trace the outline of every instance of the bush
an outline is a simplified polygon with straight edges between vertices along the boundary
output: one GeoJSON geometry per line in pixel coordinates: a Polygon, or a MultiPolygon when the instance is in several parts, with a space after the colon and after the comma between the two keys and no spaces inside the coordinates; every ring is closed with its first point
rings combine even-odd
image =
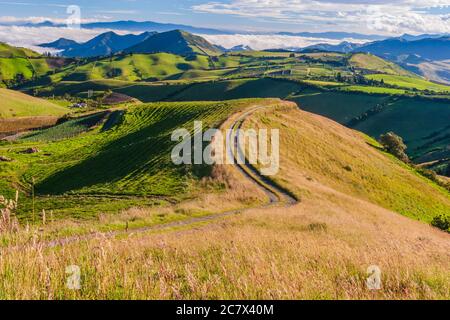
{"type": "Polygon", "coordinates": [[[450,218],[449,216],[439,215],[441,216],[436,216],[431,223],[432,225],[433,226],[440,229],[444,231],[450,232],[450,218]]]}
{"type": "Polygon", "coordinates": [[[406,146],[401,137],[397,135],[393,132],[388,132],[388,133],[381,135],[379,140],[386,150],[402,161],[407,163],[409,162],[409,158],[406,153],[407,146],[406,146]]]}

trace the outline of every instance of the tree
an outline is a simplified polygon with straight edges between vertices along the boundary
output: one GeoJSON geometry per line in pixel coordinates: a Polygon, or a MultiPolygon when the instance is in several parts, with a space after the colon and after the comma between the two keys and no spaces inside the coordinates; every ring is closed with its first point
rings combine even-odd
{"type": "Polygon", "coordinates": [[[386,150],[402,161],[407,163],[409,162],[409,158],[406,153],[407,146],[406,146],[401,137],[397,135],[393,132],[389,132],[381,135],[379,140],[386,150]]]}
{"type": "Polygon", "coordinates": [[[431,223],[432,225],[433,226],[440,229],[444,231],[450,231],[450,217],[442,215],[434,217],[434,218],[431,223]]]}

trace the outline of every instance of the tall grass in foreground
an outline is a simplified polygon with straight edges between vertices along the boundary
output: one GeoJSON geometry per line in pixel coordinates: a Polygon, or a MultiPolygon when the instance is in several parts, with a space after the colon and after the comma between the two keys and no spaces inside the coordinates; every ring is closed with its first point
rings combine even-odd
{"type": "MultiPolygon", "coordinates": [[[[394,210],[418,219],[427,220],[429,212],[449,208],[448,193],[368,145],[360,135],[323,118],[288,108],[260,113],[260,123],[278,124],[284,130],[281,134],[282,163],[277,181],[301,197],[301,203],[291,207],[255,209],[211,223],[205,223],[175,228],[169,232],[128,233],[114,238],[101,237],[53,248],[31,241],[15,246],[2,247],[0,258],[0,299],[450,299],[450,246],[449,235],[420,222],[398,214],[394,210]],[[378,266],[381,270],[381,290],[370,291],[366,284],[369,266],[378,266]],[[68,266],[79,266],[82,289],[72,290],[66,286],[70,274],[66,273],[68,266]]],[[[181,209],[220,207],[247,194],[236,190],[245,190],[251,194],[255,187],[243,179],[241,185],[228,184],[235,193],[232,198],[206,198],[181,209]]],[[[130,217],[147,217],[152,213],[143,208],[124,213],[121,221],[128,221],[130,217]]],[[[226,173],[218,172],[216,177],[220,182],[228,179],[226,173]]],[[[33,239],[34,234],[29,232],[28,237],[33,239]]]]}
{"type": "MultiPolygon", "coordinates": [[[[226,219],[220,223],[161,234],[129,237],[115,240],[99,239],[49,250],[39,245],[32,245],[19,249],[5,249],[0,258],[0,299],[378,299],[441,299],[450,297],[450,265],[448,241],[435,232],[422,237],[428,227],[413,222],[395,226],[389,224],[376,236],[374,231],[380,228],[367,221],[367,214],[358,223],[342,207],[334,209],[308,203],[291,208],[256,210],[243,216],[226,219]],[[382,290],[372,291],[366,287],[367,267],[376,264],[382,269],[382,290]],[[81,290],[70,290],[65,286],[69,275],[64,272],[71,265],[80,266],[81,290]],[[402,241],[400,235],[406,227],[409,233],[402,241]],[[318,224],[326,227],[316,228],[318,224]]],[[[368,210],[378,223],[389,217],[390,213],[367,206],[368,210]]]]}

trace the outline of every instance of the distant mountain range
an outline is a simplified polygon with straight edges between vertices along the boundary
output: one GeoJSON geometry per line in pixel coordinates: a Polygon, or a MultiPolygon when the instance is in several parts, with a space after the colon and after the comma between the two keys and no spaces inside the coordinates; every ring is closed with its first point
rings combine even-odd
{"type": "Polygon", "coordinates": [[[367,44],[358,48],[359,51],[370,53],[383,57],[391,59],[396,59],[396,57],[403,55],[419,55],[422,59],[433,60],[445,60],[450,59],[450,37],[442,37],[438,38],[428,38],[412,41],[396,38],[379,41],[367,44]]]}
{"type": "Polygon", "coordinates": [[[81,44],[74,41],[62,38],[54,42],[41,44],[40,47],[51,48],[62,50],[61,55],[67,57],[90,57],[111,55],[144,41],[156,33],[147,32],[137,35],[130,34],[126,35],[119,35],[111,31],[102,34],[85,43],[81,44]]]}
{"type": "Polygon", "coordinates": [[[90,57],[105,56],[121,52],[132,53],[149,53],[166,52],[181,55],[198,54],[213,55],[223,53],[219,47],[213,45],[203,38],[180,30],[174,30],[161,33],[147,32],[137,35],[130,34],[126,35],[119,35],[111,31],[101,34],[85,43],[78,43],[72,40],[62,38],[50,43],[46,43],[39,45],[41,47],[61,50],[60,55],[66,57],[90,57]]]}
{"type": "Polygon", "coordinates": [[[348,53],[359,52],[370,53],[398,64],[407,69],[436,82],[450,84],[450,36],[434,35],[426,35],[414,36],[406,34],[400,37],[393,38],[362,44],[356,44],[347,42],[343,42],[337,45],[323,44],[313,45],[302,49],[300,52],[324,51],[348,53]]]}
{"type": "Polygon", "coordinates": [[[376,35],[370,35],[357,33],[337,32],[318,32],[320,33],[304,32],[295,33],[289,32],[279,32],[278,35],[293,36],[305,37],[310,38],[320,38],[337,40],[350,38],[360,40],[379,40],[386,39],[386,36],[376,35]]]}
{"type": "MultiPolygon", "coordinates": [[[[223,34],[234,34],[235,32],[224,30],[220,30],[209,28],[196,27],[187,25],[166,23],[161,23],[149,21],[144,21],[142,22],[129,20],[127,21],[96,22],[81,24],[81,28],[88,29],[103,29],[120,31],[141,32],[149,31],[158,32],[165,32],[180,29],[192,33],[212,35],[223,34]]],[[[21,26],[32,27],[65,27],[65,24],[60,24],[49,21],[45,21],[40,23],[29,23],[21,24],[21,26]]]]}
{"type": "Polygon", "coordinates": [[[53,42],[48,43],[44,43],[37,46],[39,46],[45,48],[49,48],[61,50],[64,50],[77,47],[78,46],[80,46],[81,45],[77,42],[76,41],[64,38],[61,38],[53,42]]]}
{"type": "Polygon", "coordinates": [[[254,51],[250,46],[246,45],[238,45],[228,49],[222,46],[218,45],[215,46],[221,50],[221,51],[226,52],[232,52],[249,51],[254,51]]]}
{"type": "Polygon", "coordinates": [[[450,36],[450,34],[427,34],[415,35],[405,34],[396,38],[401,39],[408,41],[413,41],[425,39],[429,38],[433,39],[435,38],[439,38],[443,37],[450,36]]]}
{"type": "MultiPolygon", "coordinates": [[[[437,82],[450,83],[450,36],[428,35],[421,35],[417,36],[405,34],[400,37],[385,39],[361,44],[344,41],[337,45],[325,43],[317,44],[304,48],[278,49],[274,48],[270,51],[278,50],[306,52],[319,51],[327,51],[348,53],[359,52],[370,53],[392,61],[414,72],[422,75],[437,82]]],[[[132,34],[124,35],[119,35],[111,31],[102,34],[85,43],[81,44],[69,39],[63,38],[50,43],[41,44],[41,47],[50,48],[61,50],[61,55],[68,57],[90,57],[111,55],[119,52],[134,53],[151,53],[164,52],[182,55],[198,54],[215,55],[225,52],[252,50],[249,46],[241,45],[228,49],[214,45],[203,38],[183,30],[172,30],[160,33],[152,32],[147,32],[137,35],[132,34]]],[[[285,35],[297,36],[326,37],[330,39],[334,37],[359,38],[359,33],[326,32],[324,33],[278,33],[285,35]]],[[[145,26],[149,27],[156,25],[152,23],[136,23],[132,21],[88,24],[90,27],[115,28],[119,25],[123,27],[128,26],[139,28],[145,26]]]]}
{"type": "Polygon", "coordinates": [[[396,38],[379,41],[367,44],[356,49],[357,51],[370,53],[392,61],[407,69],[434,81],[443,83],[450,84],[450,36],[426,38],[419,40],[417,36],[410,40],[406,40],[405,37],[401,38],[396,38]]]}

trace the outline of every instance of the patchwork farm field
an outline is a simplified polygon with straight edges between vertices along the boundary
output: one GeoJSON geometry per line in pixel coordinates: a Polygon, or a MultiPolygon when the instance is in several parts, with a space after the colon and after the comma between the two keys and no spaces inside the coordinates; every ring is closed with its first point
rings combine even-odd
{"type": "Polygon", "coordinates": [[[177,201],[184,199],[199,191],[199,181],[210,174],[211,168],[207,166],[196,166],[190,169],[173,165],[169,154],[176,143],[171,141],[170,136],[175,129],[184,128],[193,131],[193,120],[203,121],[205,128],[218,126],[231,114],[259,100],[242,100],[225,102],[199,102],[159,103],[134,106],[124,110],[106,111],[64,122],[51,128],[38,131],[12,142],[0,142],[0,155],[10,158],[12,162],[0,162],[0,194],[11,197],[17,188],[20,190],[22,203],[19,212],[21,219],[28,219],[33,206],[38,213],[43,209],[52,209],[56,217],[67,217],[90,218],[101,212],[116,212],[127,207],[177,201]],[[28,148],[38,149],[37,153],[25,153],[28,148]],[[33,203],[31,197],[33,191],[37,196],[33,203]]]}
{"type": "MultiPolygon", "coordinates": [[[[285,104],[257,112],[244,122],[244,128],[279,128],[282,160],[280,170],[274,180],[297,195],[301,201],[291,206],[267,206],[251,209],[220,219],[169,228],[162,232],[155,229],[144,232],[125,232],[125,223],[135,226],[134,219],[150,219],[155,224],[178,219],[190,206],[176,214],[157,219],[164,212],[157,206],[126,210],[121,215],[120,225],[107,217],[99,219],[105,230],[124,230],[119,236],[89,238],[53,248],[44,248],[40,245],[25,244],[25,251],[3,246],[0,273],[6,281],[0,282],[0,297],[7,299],[18,298],[51,299],[319,299],[373,299],[373,292],[366,289],[367,267],[376,261],[383,269],[383,288],[377,297],[387,299],[444,299],[448,297],[449,283],[448,235],[426,225],[434,215],[447,210],[450,204],[449,193],[420,175],[412,168],[376,148],[376,142],[323,117],[298,110],[295,106],[285,104]],[[83,272],[83,290],[70,290],[65,286],[66,266],[75,262],[83,272]],[[39,280],[52,270],[52,281],[46,283],[39,280]],[[13,274],[1,270],[21,270],[13,274]],[[367,247],[374,249],[367,254],[367,247]],[[275,273],[278,281],[272,281],[275,273]]],[[[39,235],[53,236],[61,225],[56,222],[43,226],[39,235]]],[[[3,238],[1,243],[15,243],[16,239],[3,238]]],[[[155,110],[170,104],[153,104],[155,110]]],[[[240,185],[234,185],[229,192],[234,192],[240,185]]],[[[238,183],[246,183],[242,175],[238,183]]],[[[254,191],[255,185],[245,186],[254,191]]]]}

